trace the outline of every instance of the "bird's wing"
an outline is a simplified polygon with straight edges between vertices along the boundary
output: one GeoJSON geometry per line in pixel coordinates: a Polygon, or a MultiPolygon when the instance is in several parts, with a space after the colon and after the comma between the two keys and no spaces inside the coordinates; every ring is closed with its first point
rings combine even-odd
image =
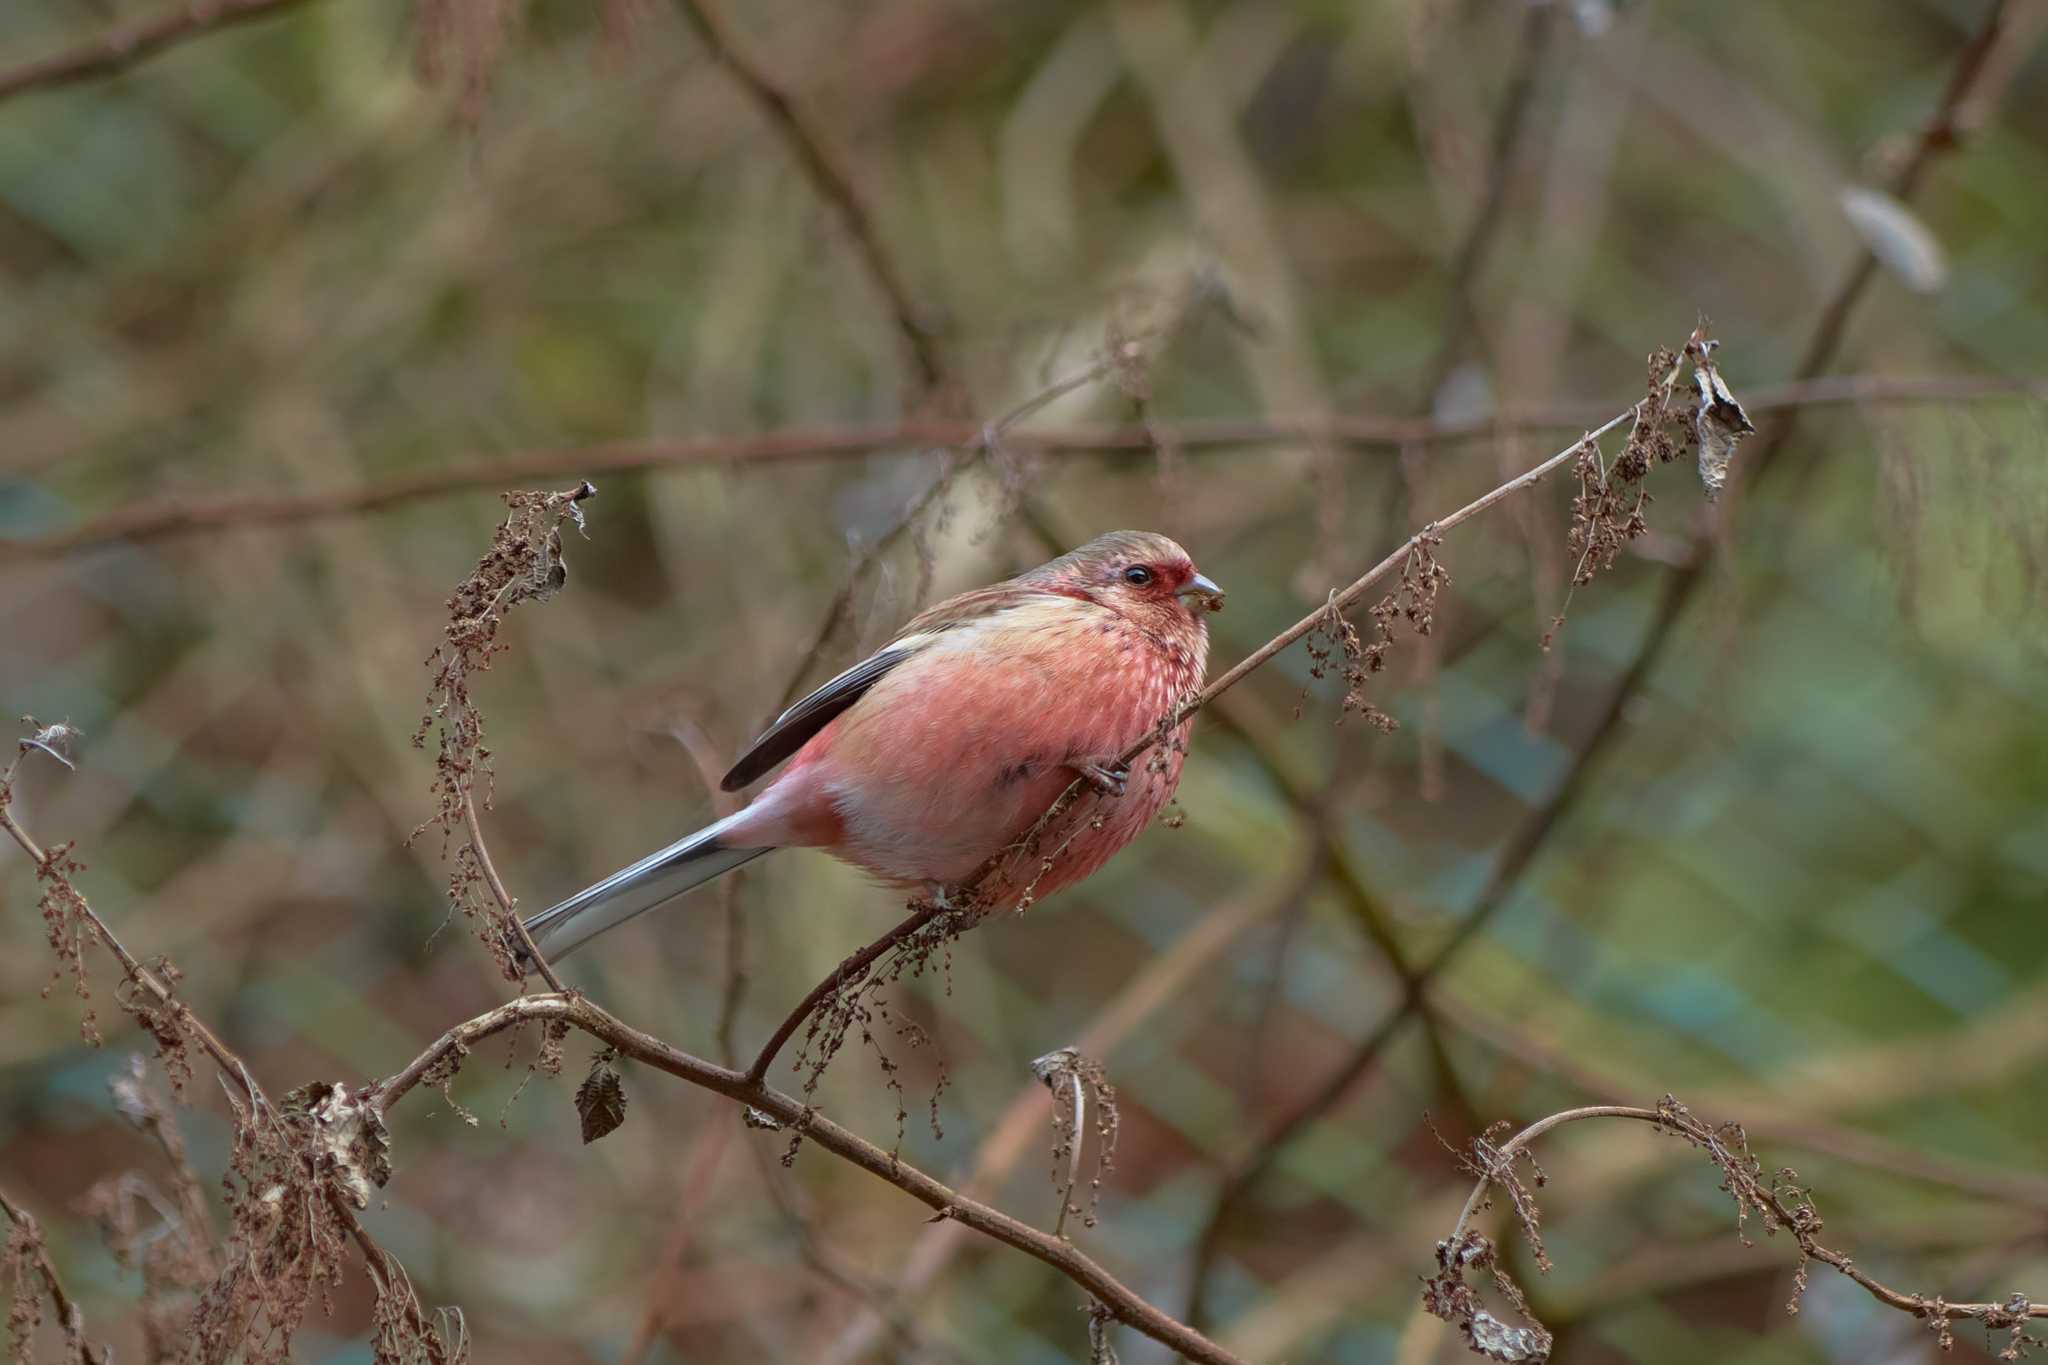
{"type": "Polygon", "coordinates": [[[742,754],[721,781],[721,788],[731,793],[752,784],[796,752],[833,719],[852,706],[887,673],[928,646],[942,633],[1043,596],[1042,592],[1012,581],[964,593],[928,609],[910,622],[897,638],[793,704],[742,754]]]}

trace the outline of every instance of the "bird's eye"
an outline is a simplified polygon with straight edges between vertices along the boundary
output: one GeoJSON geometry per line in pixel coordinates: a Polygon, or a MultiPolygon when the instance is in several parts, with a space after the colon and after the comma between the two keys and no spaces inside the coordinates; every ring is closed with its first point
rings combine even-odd
{"type": "Polygon", "coordinates": [[[1129,567],[1124,571],[1123,576],[1126,582],[1134,586],[1144,586],[1150,583],[1154,576],[1150,569],[1142,565],[1134,565],[1129,567]]]}

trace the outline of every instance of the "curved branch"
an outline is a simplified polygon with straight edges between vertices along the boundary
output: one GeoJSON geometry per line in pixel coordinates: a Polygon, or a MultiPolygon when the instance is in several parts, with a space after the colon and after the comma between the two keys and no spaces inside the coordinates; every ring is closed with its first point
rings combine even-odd
{"type": "Polygon", "coordinates": [[[367,1091],[363,1101],[385,1114],[438,1065],[494,1034],[534,1021],[553,1021],[574,1027],[647,1066],[760,1111],[784,1126],[800,1127],[807,1140],[904,1191],[948,1219],[1030,1255],[1060,1272],[1108,1307],[1116,1320],[1170,1347],[1188,1359],[1210,1365],[1242,1365],[1234,1355],[1152,1305],[1071,1244],[952,1189],[788,1096],[738,1071],[698,1058],[628,1025],[583,997],[556,993],[514,1000],[451,1028],[406,1067],[367,1091]]]}
{"type": "Polygon", "coordinates": [[[796,1030],[828,996],[857,979],[879,958],[907,940],[947,911],[941,906],[925,904],[880,937],[846,958],[808,993],[782,1022],[761,1049],[744,1075],[750,1081],[758,1084],[764,1079],[777,1054],[796,1030]]]}
{"type": "Polygon", "coordinates": [[[1803,1261],[1819,1261],[1856,1283],[1880,1303],[1942,1327],[1958,1319],[1975,1319],[1990,1328],[2022,1334],[2028,1321],[2048,1318],[2048,1302],[2036,1303],[2018,1293],[2002,1302],[1956,1302],[1892,1289],[1862,1270],[1849,1255],[1827,1247],[1817,1240],[1824,1224],[1803,1191],[1760,1178],[1762,1167],[1750,1153],[1740,1124],[1709,1125],[1668,1095],[1660,1106],[1592,1105],[1552,1114],[1529,1125],[1497,1147],[1479,1145],[1479,1178],[1448,1238],[1440,1244],[1439,1261],[1479,1264],[1491,1259],[1491,1251],[1468,1228],[1496,1181],[1507,1186],[1526,1229],[1534,1229],[1535,1211],[1529,1195],[1512,1174],[1512,1168],[1537,1138],[1565,1124],[1591,1119],[1614,1118],[1648,1123],[1683,1139],[1705,1153],[1723,1172],[1723,1186],[1742,1210],[1754,1208],[1762,1213],[1767,1230],[1786,1232],[1800,1248],[1802,1267],[1795,1282],[1794,1307],[1805,1286],[1803,1261]]]}

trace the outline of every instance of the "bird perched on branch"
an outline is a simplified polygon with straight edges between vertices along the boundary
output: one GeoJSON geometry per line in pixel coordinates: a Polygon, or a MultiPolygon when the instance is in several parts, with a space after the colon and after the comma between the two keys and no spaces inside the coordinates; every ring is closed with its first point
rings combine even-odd
{"type": "Polygon", "coordinates": [[[1107,534],[1018,577],[954,597],[916,616],[893,641],[794,704],[739,758],[721,784],[729,792],[750,785],[787,760],[782,774],[748,806],[606,878],[526,922],[539,950],[552,961],[600,933],[776,848],[817,847],[899,888],[939,894],[968,880],[1009,849],[1015,853],[975,890],[975,903],[986,908],[1041,897],[1091,874],[1142,830],[1176,790],[1191,717],[1171,729],[1134,777],[1120,760],[1203,681],[1207,651],[1206,612],[1220,608],[1223,594],[1178,544],[1159,534],[1124,531],[1107,534]],[[1020,845],[1077,777],[1094,805],[1045,848],[1020,845]]]}

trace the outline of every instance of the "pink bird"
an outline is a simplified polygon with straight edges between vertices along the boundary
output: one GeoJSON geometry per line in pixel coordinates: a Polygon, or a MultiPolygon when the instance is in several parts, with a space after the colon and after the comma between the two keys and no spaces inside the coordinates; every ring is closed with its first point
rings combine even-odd
{"type": "Polygon", "coordinates": [[[527,921],[537,947],[551,959],[774,848],[817,847],[897,888],[937,894],[962,882],[1025,835],[1078,775],[1093,786],[1098,802],[1035,880],[982,889],[998,905],[1044,896],[1091,874],[1140,832],[1174,794],[1192,718],[1182,722],[1133,779],[1115,765],[1204,679],[1207,649],[1206,612],[1220,607],[1223,595],[1176,543],[1160,534],[1112,532],[1018,577],[954,597],[915,617],[894,640],[787,709],[738,760],[721,783],[728,792],[744,788],[788,760],[782,774],[747,807],[639,861],[527,921]]]}

